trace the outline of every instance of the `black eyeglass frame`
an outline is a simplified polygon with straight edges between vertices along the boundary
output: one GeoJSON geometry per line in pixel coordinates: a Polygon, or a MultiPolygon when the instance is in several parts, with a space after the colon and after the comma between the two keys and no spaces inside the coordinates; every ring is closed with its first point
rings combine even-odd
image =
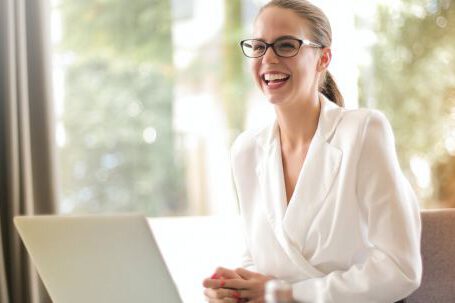
{"type": "Polygon", "coordinates": [[[284,38],[279,38],[272,43],[268,43],[262,40],[256,39],[247,39],[240,41],[240,46],[244,55],[249,58],[259,58],[265,55],[267,51],[270,47],[272,48],[274,52],[278,57],[289,58],[296,56],[299,52],[302,45],[311,47],[316,48],[322,48],[324,47],[320,44],[307,39],[299,39],[291,37],[282,37],[284,38]],[[288,56],[283,56],[278,54],[275,48],[275,44],[280,41],[282,41],[283,40],[293,40],[298,42],[299,43],[299,47],[297,51],[294,55],[288,56]],[[257,56],[248,56],[245,51],[243,46],[246,41],[257,41],[262,43],[266,46],[264,51],[261,55],[257,56]]]}

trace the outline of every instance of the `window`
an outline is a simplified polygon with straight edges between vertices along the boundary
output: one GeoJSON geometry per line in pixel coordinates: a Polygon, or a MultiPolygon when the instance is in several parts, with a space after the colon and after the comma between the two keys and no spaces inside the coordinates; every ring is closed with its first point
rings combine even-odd
{"type": "Polygon", "coordinates": [[[361,68],[361,75],[359,83],[362,105],[375,107],[384,111],[392,124],[396,138],[396,144],[401,166],[417,193],[423,208],[455,207],[455,80],[455,61],[453,56],[455,49],[455,29],[448,25],[455,21],[455,5],[450,1],[432,1],[397,1],[392,5],[379,4],[375,13],[374,24],[366,18],[357,18],[358,23],[374,29],[375,39],[370,48],[370,61],[361,68]]]}
{"type": "MultiPolygon", "coordinates": [[[[274,114],[256,91],[247,70],[247,60],[243,58],[237,44],[240,39],[246,37],[261,1],[159,1],[143,0],[132,3],[120,0],[102,1],[53,0],[54,82],[57,110],[57,141],[59,149],[60,209],[64,212],[142,211],[151,216],[197,215],[236,212],[230,185],[228,152],[231,142],[242,129],[262,124],[274,114]]],[[[317,1],[331,19],[334,36],[334,56],[331,67],[349,107],[368,106],[382,109],[391,121],[396,136],[397,148],[402,167],[420,197],[424,207],[453,206],[453,156],[455,152],[454,133],[453,29],[448,25],[454,17],[454,7],[450,1],[431,1],[421,0],[368,3],[352,0],[335,10],[330,1],[317,1]]]]}

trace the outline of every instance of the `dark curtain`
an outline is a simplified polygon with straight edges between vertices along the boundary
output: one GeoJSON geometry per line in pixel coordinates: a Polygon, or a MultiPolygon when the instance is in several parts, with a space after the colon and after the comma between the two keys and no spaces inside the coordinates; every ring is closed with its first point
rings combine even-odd
{"type": "Polygon", "coordinates": [[[49,214],[55,212],[56,199],[55,188],[54,143],[53,116],[50,69],[51,65],[49,25],[50,5],[47,0],[0,0],[0,241],[0,303],[51,302],[42,286],[13,225],[13,217],[19,215],[49,214]]]}

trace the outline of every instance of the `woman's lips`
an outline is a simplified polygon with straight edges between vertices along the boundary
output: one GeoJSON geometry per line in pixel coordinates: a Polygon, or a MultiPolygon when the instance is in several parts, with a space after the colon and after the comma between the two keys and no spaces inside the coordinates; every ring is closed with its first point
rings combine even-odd
{"type": "Polygon", "coordinates": [[[270,89],[276,89],[280,88],[285,85],[287,81],[290,78],[284,80],[280,80],[268,81],[268,83],[266,83],[267,88],[270,89]]]}
{"type": "Polygon", "coordinates": [[[261,78],[269,89],[277,89],[283,86],[289,80],[290,76],[290,75],[282,73],[277,72],[273,72],[271,73],[264,73],[261,78]]]}

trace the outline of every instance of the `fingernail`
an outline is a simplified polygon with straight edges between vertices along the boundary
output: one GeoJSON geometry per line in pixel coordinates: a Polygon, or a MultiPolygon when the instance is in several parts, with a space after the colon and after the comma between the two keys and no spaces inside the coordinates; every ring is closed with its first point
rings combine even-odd
{"type": "Polygon", "coordinates": [[[223,287],[225,285],[225,281],[223,280],[221,280],[220,285],[220,287],[223,287]]]}
{"type": "Polygon", "coordinates": [[[240,293],[238,292],[234,292],[232,296],[234,297],[232,298],[235,298],[239,300],[240,298],[240,293]]]}
{"type": "Polygon", "coordinates": [[[211,279],[218,279],[218,277],[217,273],[214,273],[211,277],[211,279]]]}

